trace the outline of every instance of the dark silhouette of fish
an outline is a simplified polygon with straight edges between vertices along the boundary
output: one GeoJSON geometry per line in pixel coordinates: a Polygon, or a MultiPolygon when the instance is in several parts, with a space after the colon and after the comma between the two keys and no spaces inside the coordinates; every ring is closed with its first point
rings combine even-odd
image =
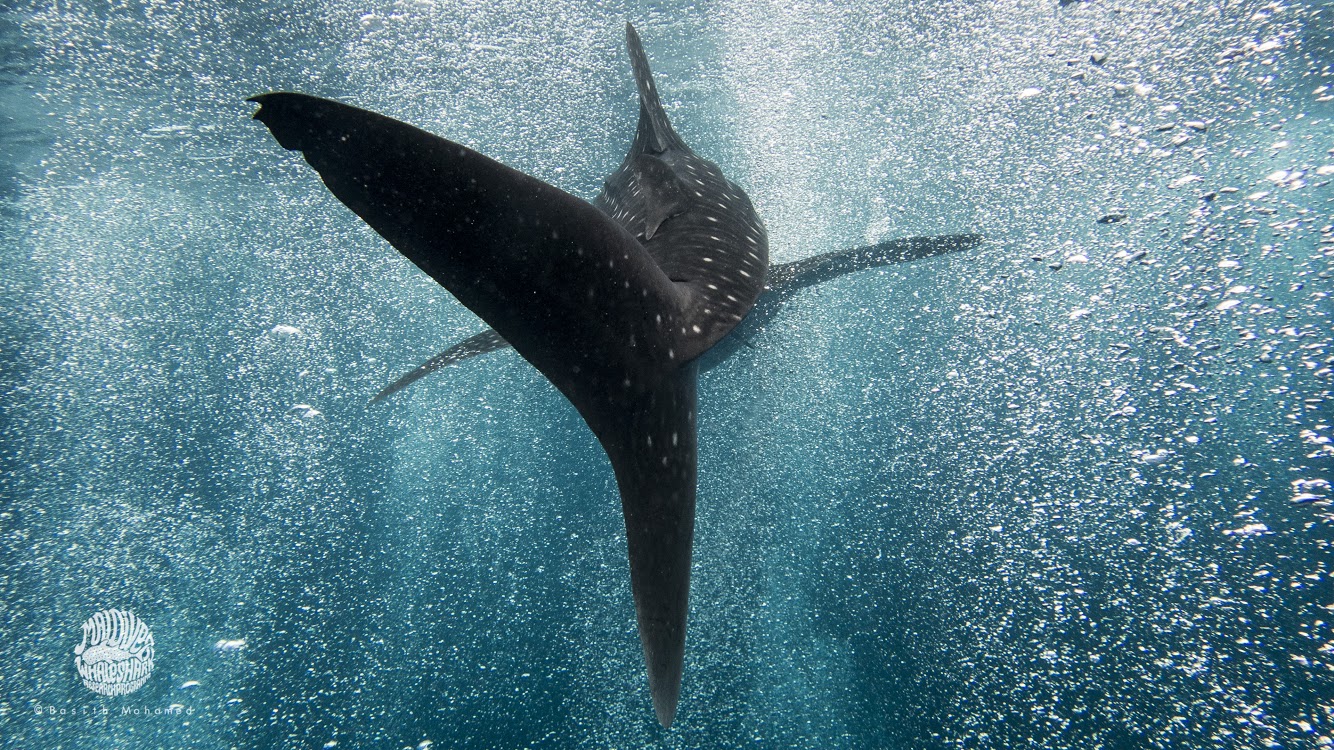
{"type": "MultiPolygon", "coordinates": [[[[640,39],[628,23],[626,36],[640,103],[638,127],[628,155],[590,203],[457,144],[381,115],[322,98],[283,92],[259,95],[256,115],[285,149],[301,151],[335,196],[493,329],[460,345],[454,359],[509,344],[569,398],[604,447],[618,482],[626,528],[632,590],[654,709],[664,728],[673,722],[681,686],[696,493],[696,379],[702,358],[739,325],[761,297],[769,270],[767,234],[747,195],[710,162],[695,154],[674,131],[660,102],[640,39]]],[[[871,261],[872,248],[802,261],[773,269],[777,283],[768,296],[778,305],[797,288],[871,261]]],[[[963,236],[889,246],[904,259],[965,247],[977,239],[963,236]]]]}

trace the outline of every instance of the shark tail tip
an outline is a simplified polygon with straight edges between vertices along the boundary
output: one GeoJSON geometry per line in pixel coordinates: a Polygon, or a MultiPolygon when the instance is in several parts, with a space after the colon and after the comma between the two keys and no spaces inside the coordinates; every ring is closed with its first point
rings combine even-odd
{"type": "Polygon", "coordinates": [[[654,695],[653,700],[655,713],[658,720],[664,729],[670,729],[675,717],[677,706],[677,694],[673,693],[669,695],[654,695]]]}

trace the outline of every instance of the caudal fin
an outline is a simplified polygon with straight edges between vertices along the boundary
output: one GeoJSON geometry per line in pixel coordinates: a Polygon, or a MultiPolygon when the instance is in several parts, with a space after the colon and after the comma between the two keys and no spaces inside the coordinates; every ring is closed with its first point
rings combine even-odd
{"type": "Polygon", "coordinates": [[[595,206],[464,147],[387,117],[324,99],[293,93],[272,93],[253,98],[261,105],[255,117],[266,125],[284,148],[301,151],[334,195],[398,250],[478,315],[542,373],[574,404],[607,452],[618,481],[626,523],[633,592],[655,709],[664,726],[673,719],[681,681],[696,487],[695,366],[684,353],[699,345],[697,334],[690,334],[689,302],[636,239],[595,206]]]}

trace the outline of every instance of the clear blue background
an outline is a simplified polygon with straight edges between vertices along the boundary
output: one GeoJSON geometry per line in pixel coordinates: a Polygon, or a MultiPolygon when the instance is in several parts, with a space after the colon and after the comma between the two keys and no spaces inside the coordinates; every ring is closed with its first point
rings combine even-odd
{"type": "Polygon", "coordinates": [[[526,748],[1313,747],[1334,734],[1334,596],[1331,569],[1331,219],[1330,7],[1321,3],[1207,2],[661,2],[19,2],[0,15],[0,746],[57,748],[526,748]],[[637,24],[678,131],[747,190],[768,224],[775,262],[904,235],[981,231],[988,241],[971,252],[845,277],[801,293],[764,334],[701,382],[699,513],[685,682],[677,724],[667,733],[654,722],[634,626],[619,505],[607,460],[571,406],[513,352],[495,353],[432,377],[384,405],[366,406],[371,394],[482,324],[331,198],[313,171],[250,120],[245,96],[281,88],[334,97],[424,126],[587,198],[625,154],[637,111],[621,27],[637,24]],[[107,700],[81,686],[72,660],[85,618],[109,606],[133,610],[156,634],[156,672],[140,692],[107,700]],[[190,715],[151,715],[176,703],[190,715]]]}

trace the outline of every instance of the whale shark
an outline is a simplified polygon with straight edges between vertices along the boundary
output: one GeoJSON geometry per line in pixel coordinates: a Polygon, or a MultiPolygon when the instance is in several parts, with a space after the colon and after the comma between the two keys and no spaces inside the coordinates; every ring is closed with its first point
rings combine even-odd
{"type": "Polygon", "coordinates": [[[606,453],[617,482],[625,524],[633,601],[654,712],[662,727],[671,727],[681,692],[697,482],[697,382],[699,369],[745,342],[736,332],[744,320],[762,326],[796,290],[847,270],[937,254],[975,244],[974,235],[902,241],[770,268],[767,232],[748,196],[713,163],[695,153],[675,131],[662,105],[641,41],[631,23],[624,30],[639,102],[638,124],[628,153],[593,201],[586,201],[466,147],[386,116],[331,100],[293,92],[272,92],[249,98],[260,106],[254,115],[285,149],[301,152],[334,196],[491,328],[439,356],[452,362],[508,346],[540,371],[576,408],[606,453]]]}

